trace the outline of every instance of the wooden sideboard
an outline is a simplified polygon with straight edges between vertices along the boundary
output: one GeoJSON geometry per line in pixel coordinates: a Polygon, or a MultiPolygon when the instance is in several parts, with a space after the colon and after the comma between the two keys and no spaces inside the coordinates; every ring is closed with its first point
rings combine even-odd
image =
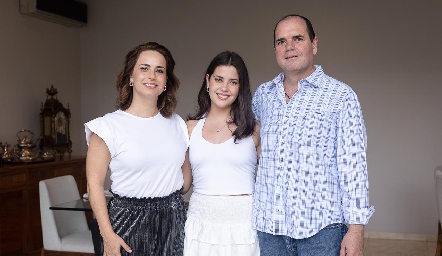
{"type": "MultiPolygon", "coordinates": [[[[80,192],[80,196],[87,191],[85,167],[85,157],[65,157],[64,160],[56,160],[49,162],[21,164],[11,164],[9,163],[0,165],[0,256],[33,255],[40,255],[41,248],[43,248],[39,199],[39,181],[42,180],[65,175],[74,175],[80,192]]],[[[88,215],[88,220],[92,217],[88,215]]]]}

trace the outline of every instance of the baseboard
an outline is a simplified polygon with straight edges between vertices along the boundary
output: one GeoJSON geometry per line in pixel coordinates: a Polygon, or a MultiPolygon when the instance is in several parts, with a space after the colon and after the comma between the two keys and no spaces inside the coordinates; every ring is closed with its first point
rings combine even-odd
{"type": "Polygon", "coordinates": [[[424,241],[431,242],[436,242],[437,240],[437,234],[419,234],[399,233],[379,232],[375,232],[365,231],[364,234],[364,238],[378,239],[382,239],[403,240],[424,241]]]}

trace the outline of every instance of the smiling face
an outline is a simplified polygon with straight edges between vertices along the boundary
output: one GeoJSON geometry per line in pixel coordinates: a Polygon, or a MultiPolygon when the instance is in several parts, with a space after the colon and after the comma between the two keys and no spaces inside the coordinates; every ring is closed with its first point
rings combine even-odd
{"type": "Polygon", "coordinates": [[[133,96],[135,101],[138,97],[144,98],[153,98],[156,100],[161,93],[163,92],[167,81],[166,68],[166,61],[163,55],[156,51],[147,50],[143,52],[139,55],[138,59],[134,67],[130,80],[133,84],[133,96]]]}
{"type": "Polygon", "coordinates": [[[209,94],[211,101],[211,105],[220,108],[231,108],[231,106],[238,96],[240,87],[239,80],[239,76],[237,71],[234,66],[230,66],[221,65],[216,68],[210,77],[208,73],[206,76],[206,83],[209,89],[209,94]]]}
{"type": "Polygon", "coordinates": [[[314,70],[313,58],[317,51],[317,38],[315,37],[312,42],[309,37],[305,21],[301,18],[297,17],[290,17],[280,22],[275,30],[275,49],[276,59],[278,64],[286,75],[290,74],[294,74],[303,78],[309,76],[314,70]]]}

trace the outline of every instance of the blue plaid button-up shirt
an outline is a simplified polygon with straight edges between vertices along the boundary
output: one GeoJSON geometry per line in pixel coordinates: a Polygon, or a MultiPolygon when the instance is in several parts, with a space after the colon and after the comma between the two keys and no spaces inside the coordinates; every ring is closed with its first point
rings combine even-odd
{"type": "Polygon", "coordinates": [[[360,105],[356,95],[349,86],[326,75],[320,66],[315,66],[315,71],[308,77],[299,81],[298,90],[287,104],[283,87],[284,73],[279,74],[274,80],[260,85],[253,97],[253,110],[261,125],[260,131],[262,147],[255,187],[253,213],[253,225],[257,230],[277,235],[285,235],[297,239],[310,237],[326,226],[333,223],[366,224],[374,211],[374,207],[369,207],[367,166],[366,159],[366,132],[360,105]]]}

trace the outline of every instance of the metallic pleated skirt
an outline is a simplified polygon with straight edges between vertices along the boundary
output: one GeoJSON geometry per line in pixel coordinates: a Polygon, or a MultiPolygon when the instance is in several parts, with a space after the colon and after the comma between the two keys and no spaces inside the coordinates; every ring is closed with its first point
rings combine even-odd
{"type": "MultiPolygon", "coordinates": [[[[109,216],[114,232],[120,236],[129,246],[132,250],[132,253],[128,253],[123,249],[121,249],[121,255],[141,256],[178,256],[183,254],[184,232],[184,228],[186,216],[184,201],[180,189],[166,197],[152,198],[143,198],[141,199],[124,197],[114,194],[108,205],[109,216]]],[[[101,256],[103,253],[103,241],[101,240],[101,256]]]]}

